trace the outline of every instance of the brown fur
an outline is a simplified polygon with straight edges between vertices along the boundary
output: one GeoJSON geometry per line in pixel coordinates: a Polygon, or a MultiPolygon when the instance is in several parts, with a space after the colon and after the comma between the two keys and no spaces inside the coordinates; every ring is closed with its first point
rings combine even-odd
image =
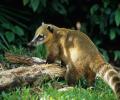
{"type": "Polygon", "coordinates": [[[84,75],[88,81],[88,86],[92,85],[95,79],[95,75],[98,74],[113,90],[118,96],[119,98],[120,94],[120,79],[117,71],[113,69],[113,67],[105,61],[103,57],[98,50],[94,44],[87,35],[83,33],[76,30],[72,30],[64,28],[59,28],[53,25],[49,24],[44,24],[37,29],[37,30],[34,38],[30,44],[35,45],[36,41],[39,42],[39,43],[41,42],[45,44],[48,50],[48,56],[47,61],[48,63],[52,63],[57,59],[63,60],[66,65],[67,69],[65,77],[66,80],[69,85],[73,85],[84,75]],[[39,39],[37,39],[39,35],[46,36],[43,41],[37,41],[39,39]]]}

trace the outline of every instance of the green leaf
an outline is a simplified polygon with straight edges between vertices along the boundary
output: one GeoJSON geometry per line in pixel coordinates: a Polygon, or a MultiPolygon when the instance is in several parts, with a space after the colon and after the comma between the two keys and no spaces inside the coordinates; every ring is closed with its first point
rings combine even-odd
{"type": "Polygon", "coordinates": [[[40,4],[41,4],[45,7],[46,7],[47,1],[48,0],[40,0],[40,4]]]}
{"type": "Polygon", "coordinates": [[[5,35],[6,39],[10,42],[14,41],[15,37],[14,33],[13,32],[9,32],[9,31],[5,33],[5,35]]]}
{"type": "Polygon", "coordinates": [[[110,1],[108,0],[103,0],[103,4],[104,8],[107,8],[110,3],[110,1]]]}
{"type": "Polygon", "coordinates": [[[102,43],[102,41],[98,39],[96,39],[95,42],[96,45],[98,45],[102,43]]]}
{"type": "Polygon", "coordinates": [[[8,22],[6,18],[4,16],[0,16],[0,22],[3,23],[7,23],[8,22]]]}
{"type": "Polygon", "coordinates": [[[120,9],[117,9],[115,12],[115,22],[118,27],[120,24],[120,9]]]}
{"type": "Polygon", "coordinates": [[[111,9],[110,8],[106,8],[104,12],[108,15],[112,14],[111,13],[111,9]]]}
{"type": "Polygon", "coordinates": [[[92,15],[98,10],[99,6],[96,4],[92,6],[90,10],[91,15],[92,15]]]}
{"type": "Polygon", "coordinates": [[[69,0],[61,0],[61,3],[65,3],[65,4],[69,5],[69,0]]]}
{"type": "Polygon", "coordinates": [[[6,29],[7,29],[11,30],[13,27],[13,25],[9,23],[3,23],[2,26],[3,27],[6,29]]]}
{"type": "Polygon", "coordinates": [[[105,23],[103,18],[101,17],[99,21],[99,27],[101,32],[104,32],[105,28],[105,23]]]}
{"type": "Polygon", "coordinates": [[[112,25],[114,21],[114,13],[112,11],[109,17],[109,24],[112,25]]]}
{"type": "Polygon", "coordinates": [[[109,61],[109,59],[108,52],[105,50],[100,48],[100,50],[104,56],[105,60],[108,61],[109,61]]]}
{"type": "Polygon", "coordinates": [[[109,35],[111,40],[114,40],[116,37],[116,32],[113,28],[112,30],[111,28],[110,33],[109,35]]]}
{"type": "Polygon", "coordinates": [[[120,51],[116,51],[118,50],[114,51],[114,59],[115,61],[119,59],[120,59],[120,51]]]}
{"type": "Polygon", "coordinates": [[[63,15],[66,15],[67,13],[66,9],[65,8],[60,2],[57,1],[53,3],[52,7],[59,13],[63,15]]]}
{"type": "Polygon", "coordinates": [[[3,34],[3,33],[0,32],[0,37],[7,47],[9,47],[8,43],[5,38],[3,34]]]}
{"type": "Polygon", "coordinates": [[[0,49],[4,49],[7,50],[7,49],[4,44],[0,42],[0,49]]]}
{"type": "Polygon", "coordinates": [[[18,26],[15,26],[12,31],[18,35],[19,36],[23,36],[24,34],[24,32],[22,28],[18,26]]]}
{"type": "Polygon", "coordinates": [[[120,30],[117,26],[117,28],[115,28],[116,33],[119,35],[120,35],[120,30]]]}
{"type": "Polygon", "coordinates": [[[23,0],[23,4],[26,5],[29,3],[29,0],[23,0]]]}
{"type": "Polygon", "coordinates": [[[36,11],[39,5],[40,1],[41,0],[31,0],[31,6],[34,12],[36,11]]]}

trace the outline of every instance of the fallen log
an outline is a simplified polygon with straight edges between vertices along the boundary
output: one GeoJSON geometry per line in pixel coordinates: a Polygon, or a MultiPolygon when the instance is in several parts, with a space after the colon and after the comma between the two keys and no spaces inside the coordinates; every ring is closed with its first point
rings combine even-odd
{"type": "Polygon", "coordinates": [[[25,56],[18,55],[14,55],[10,53],[7,53],[6,51],[5,56],[5,57],[9,62],[14,63],[24,64],[29,65],[33,65],[33,59],[29,57],[25,56]]]}
{"type": "Polygon", "coordinates": [[[5,57],[9,62],[17,64],[23,64],[27,65],[40,64],[44,64],[46,61],[42,59],[35,57],[31,57],[18,55],[14,55],[10,53],[6,52],[5,55],[5,57]]]}
{"type": "Polygon", "coordinates": [[[34,64],[34,65],[27,67],[29,66],[22,66],[17,68],[4,71],[1,71],[0,74],[0,90],[9,89],[7,88],[14,87],[23,85],[27,85],[32,83],[36,81],[36,80],[40,80],[42,82],[45,80],[47,80],[59,77],[64,77],[65,72],[65,68],[62,68],[55,64],[43,64],[37,65],[39,64],[34,64]]]}

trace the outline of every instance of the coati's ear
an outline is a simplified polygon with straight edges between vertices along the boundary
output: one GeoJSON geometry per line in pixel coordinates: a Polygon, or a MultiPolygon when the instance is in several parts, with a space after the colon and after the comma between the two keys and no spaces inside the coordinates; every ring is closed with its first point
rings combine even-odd
{"type": "Polygon", "coordinates": [[[47,28],[52,34],[54,30],[52,25],[48,25],[47,28]]]}
{"type": "Polygon", "coordinates": [[[42,22],[42,27],[44,24],[44,22],[42,22]]]}

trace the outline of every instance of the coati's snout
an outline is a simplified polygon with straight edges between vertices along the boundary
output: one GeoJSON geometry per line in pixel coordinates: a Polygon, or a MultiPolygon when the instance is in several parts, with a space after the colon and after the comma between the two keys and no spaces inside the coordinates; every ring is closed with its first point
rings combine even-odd
{"type": "Polygon", "coordinates": [[[30,47],[34,47],[33,43],[34,44],[32,41],[28,43],[27,46],[30,47]]]}
{"type": "Polygon", "coordinates": [[[28,43],[29,48],[30,47],[34,47],[40,44],[42,44],[46,37],[46,36],[42,34],[38,34],[40,35],[34,37],[32,41],[28,43]]]}

